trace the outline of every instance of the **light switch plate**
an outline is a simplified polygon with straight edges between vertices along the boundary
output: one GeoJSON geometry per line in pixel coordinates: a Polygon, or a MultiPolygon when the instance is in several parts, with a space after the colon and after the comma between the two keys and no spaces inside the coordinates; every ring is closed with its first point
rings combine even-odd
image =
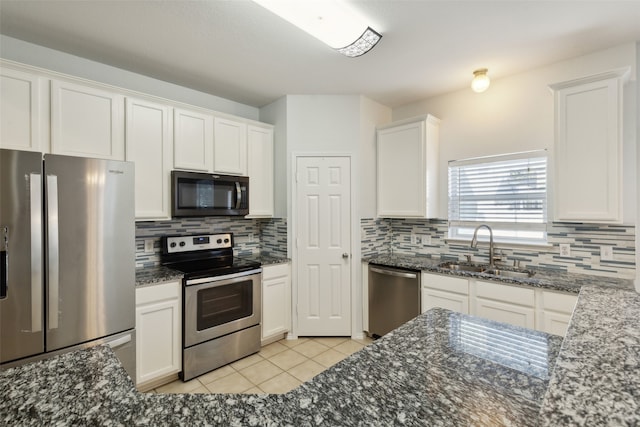
{"type": "Polygon", "coordinates": [[[147,253],[153,253],[154,249],[154,243],[152,239],[145,239],[144,242],[144,252],[147,253]]]}
{"type": "Polygon", "coordinates": [[[601,261],[613,261],[613,247],[611,246],[601,246],[600,249],[600,257],[601,261]]]}
{"type": "Polygon", "coordinates": [[[571,249],[570,244],[564,243],[566,244],[561,244],[559,245],[560,251],[560,256],[565,257],[570,257],[571,255],[571,249]]]}
{"type": "Polygon", "coordinates": [[[421,242],[423,246],[427,246],[432,244],[431,241],[431,237],[430,235],[422,234],[421,237],[421,242]]]}

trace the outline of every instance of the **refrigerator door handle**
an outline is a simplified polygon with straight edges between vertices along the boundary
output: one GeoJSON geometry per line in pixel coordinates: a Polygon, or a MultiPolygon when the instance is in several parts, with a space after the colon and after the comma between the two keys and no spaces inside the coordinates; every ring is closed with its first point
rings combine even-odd
{"type": "Polygon", "coordinates": [[[0,229],[2,233],[2,250],[0,250],[0,299],[5,299],[8,294],[8,281],[9,267],[8,260],[9,262],[8,253],[8,227],[4,226],[1,226],[0,229]]]}
{"type": "Polygon", "coordinates": [[[48,330],[58,329],[59,281],[59,241],[58,218],[58,187],[56,175],[47,175],[47,222],[48,234],[47,238],[48,260],[47,267],[48,291],[48,330]]]}
{"type": "Polygon", "coordinates": [[[40,174],[36,173],[31,173],[29,177],[30,184],[30,207],[31,251],[31,332],[40,332],[42,329],[43,285],[42,274],[42,212],[42,179],[40,174]]]}

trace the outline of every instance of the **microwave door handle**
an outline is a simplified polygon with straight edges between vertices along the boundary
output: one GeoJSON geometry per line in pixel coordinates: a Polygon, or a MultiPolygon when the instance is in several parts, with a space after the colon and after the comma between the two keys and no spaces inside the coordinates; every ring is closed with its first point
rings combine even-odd
{"type": "Polygon", "coordinates": [[[235,181],[236,191],[236,209],[240,209],[241,208],[242,196],[240,182],[235,181]]]}

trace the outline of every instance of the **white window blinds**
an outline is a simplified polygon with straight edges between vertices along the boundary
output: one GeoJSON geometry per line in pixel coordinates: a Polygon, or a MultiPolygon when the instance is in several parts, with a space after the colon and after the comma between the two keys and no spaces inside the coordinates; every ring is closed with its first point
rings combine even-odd
{"type": "Polygon", "coordinates": [[[512,240],[518,242],[544,241],[546,237],[547,205],[547,158],[545,150],[449,162],[449,205],[450,237],[469,237],[476,225],[487,223],[494,229],[494,235],[501,236],[501,240],[512,240]]]}

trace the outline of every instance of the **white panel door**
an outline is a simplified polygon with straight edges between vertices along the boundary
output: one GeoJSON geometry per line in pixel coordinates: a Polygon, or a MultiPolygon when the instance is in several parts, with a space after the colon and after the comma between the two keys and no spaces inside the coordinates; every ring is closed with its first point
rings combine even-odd
{"type": "Polygon", "coordinates": [[[351,262],[350,219],[351,215],[350,196],[350,159],[346,157],[298,157],[296,163],[297,195],[297,296],[298,336],[351,336],[351,262]]]}

